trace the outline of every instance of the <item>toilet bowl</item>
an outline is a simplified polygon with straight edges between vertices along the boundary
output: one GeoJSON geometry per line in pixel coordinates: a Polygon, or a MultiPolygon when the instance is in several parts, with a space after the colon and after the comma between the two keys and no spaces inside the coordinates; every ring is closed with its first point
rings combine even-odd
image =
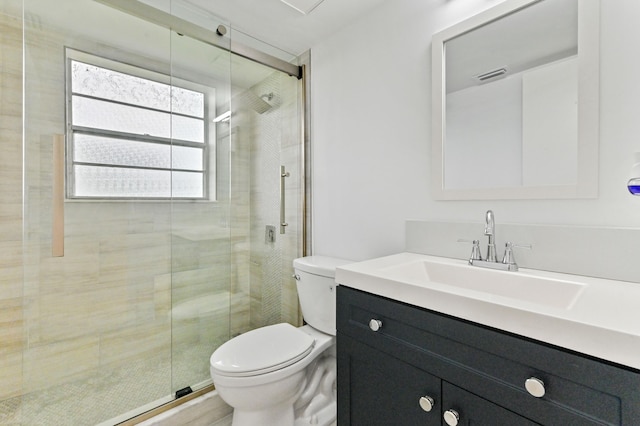
{"type": "Polygon", "coordinates": [[[211,376],[221,398],[234,409],[232,426],[297,426],[314,425],[327,426],[335,422],[336,416],[335,380],[336,376],[335,347],[335,267],[349,263],[345,260],[318,256],[312,256],[294,260],[294,268],[302,314],[308,324],[298,328],[286,323],[275,324],[250,331],[234,338],[223,344],[211,355],[210,364],[211,376]]]}

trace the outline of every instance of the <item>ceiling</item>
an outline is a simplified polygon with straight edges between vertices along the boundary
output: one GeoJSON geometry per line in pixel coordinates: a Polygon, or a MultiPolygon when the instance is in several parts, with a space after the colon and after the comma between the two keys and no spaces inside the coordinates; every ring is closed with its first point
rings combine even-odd
{"type": "Polygon", "coordinates": [[[386,0],[324,0],[308,14],[304,15],[279,0],[172,0],[183,2],[216,15],[231,23],[232,29],[238,30],[296,56],[303,53],[322,40],[375,8],[386,0]]]}
{"type": "MultiPolygon", "coordinates": [[[[324,0],[308,14],[304,15],[279,0],[137,0],[161,10],[174,12],[195,24],[214,31],[218,22],[232,27],[231,35],[241,42],[287,61],[309,49],[323,39],[372,10],[386,0],[324,0]],[[246,43],[246,38],[233,31],[239,31],[263,42],[255,44],[246,43]],[[278,55],[277,49],[285,51],[287,55],[278,55]],[[269,50],[265,43],[278,48],[269,50]]],[[[156,59],[161,62],[166,58],[172,42],[177,46],[190,42],[189,46],[173,51],[173,56],[182,51],[193,54],[191,59],[183,61],[195,70],[207,69],[207,74],[226,76],[229,72],[229,58],[216,49],[174,37],[168,38],[165,28],[149,23],[144,23],[136,18],[106,5],[110,1],[66,0],[55,7],[51,7],[51,0],[29,0],[25,5],[25,19],[33,26],[38,27],[45,24],[58,28],[69,28],[69,23],[74,21],[73,34],[80,40],[93,40],[102,45],[122,49],[130,53],[156,59]],[[119,30],[114,31],[114,25],[117,21],[119,30]]],[[[243,61],[242,66],[234,66],[234,84],[243,87],[249,87],[261,80],[270,72],[268,68],[234,56],[230,60],[243,61]]],[[[15,10],[16,14],[22,14],[22,10],[15,10]]],[[[295,3],[301,0],[286,0],[295,3]]],[[[4,3],[0,0],[0,11],[4,3]]]]}
{"type": "Polygon", "coordinates": [[[495,70],[504,68],[507,72],[506,77],[551,62],[576,55],[578,48],[578,0],[550,0],[538,2],[446,41],[446,72],[447,92],[453,92],[484,83],[473,77],[495,70]]]}

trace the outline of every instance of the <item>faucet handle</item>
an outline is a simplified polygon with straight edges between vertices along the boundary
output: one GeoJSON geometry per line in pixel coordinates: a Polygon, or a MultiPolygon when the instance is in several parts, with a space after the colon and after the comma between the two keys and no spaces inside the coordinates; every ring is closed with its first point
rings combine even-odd
{"type": "Polygon", "coordinates": [[[479,243],[479,240],[458,239],[457,242],[462,242],[469,243],[473,244],[471,254],[469,259],[469,263],[472,264],[474,260],[483,260],[481,254],[479,243]]]}
{"type": "Polygon", "coordinates": [[[511,242],[505,242],[505,250],[502,262],[504,264],[512,265],[516,265],[515,258],[513,254],[513,248],[519,248],[532,249],[532,245],[530,244],[523,245],[519,244],[515,244],[511,242]]]}

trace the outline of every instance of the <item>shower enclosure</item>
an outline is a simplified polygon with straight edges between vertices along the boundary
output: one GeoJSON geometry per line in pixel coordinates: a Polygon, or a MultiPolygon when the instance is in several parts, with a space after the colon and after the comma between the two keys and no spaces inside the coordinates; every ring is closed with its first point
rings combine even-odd
{"type": "MultiPolygon", "coordinates": [[[[0,425],[66,425],[115,424],[171,400],[180,394],[210,386],[209,355],[232,336],[269,323],[300,323],[295,283],[291,277],[292,259],[304,253],[303,85],[298,77],[247,58],[261,44],[236,31],[227,23],[182,1],[5,0],[0,3],[0,108],[0,175],[0,425]],[[254,47],[240,49],[235,37],[254,47]]],[[[278,53],[285,62],[294,60],[278,53]]]]}

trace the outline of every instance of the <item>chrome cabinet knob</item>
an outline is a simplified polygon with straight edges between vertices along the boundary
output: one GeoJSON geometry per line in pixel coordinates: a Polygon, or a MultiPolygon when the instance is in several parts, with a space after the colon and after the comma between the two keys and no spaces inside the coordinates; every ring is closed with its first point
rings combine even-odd
{"type": "Polygon", "coordinates": [[[377,319],[371,319],[369,323],[369,327],[372,331],[376,332],[380,330],[382,327],[382,321],[377,319]]]}
{"type": "Polygon", "coordinates": [[[537,398],[542,398],[545,394],[545,386],[543,381],[534,377],[530,377],[525,382],[525,387],[528,393],[533,396],[537,398]]]}
{"type": "Polygon", "coordinates": [[[446,424],[450,426],[457,426],[460,419],[458,412],[452,409],[451,409],[444,411],[443,417],[446,424]]]}
{"type": "Polygon", "coordinates": [[[429,412],[434,408],[435,402],[433,398],[429,396],[424,396],[420,398],[419,403],[420,407],[426,412],[429,412]]]}

